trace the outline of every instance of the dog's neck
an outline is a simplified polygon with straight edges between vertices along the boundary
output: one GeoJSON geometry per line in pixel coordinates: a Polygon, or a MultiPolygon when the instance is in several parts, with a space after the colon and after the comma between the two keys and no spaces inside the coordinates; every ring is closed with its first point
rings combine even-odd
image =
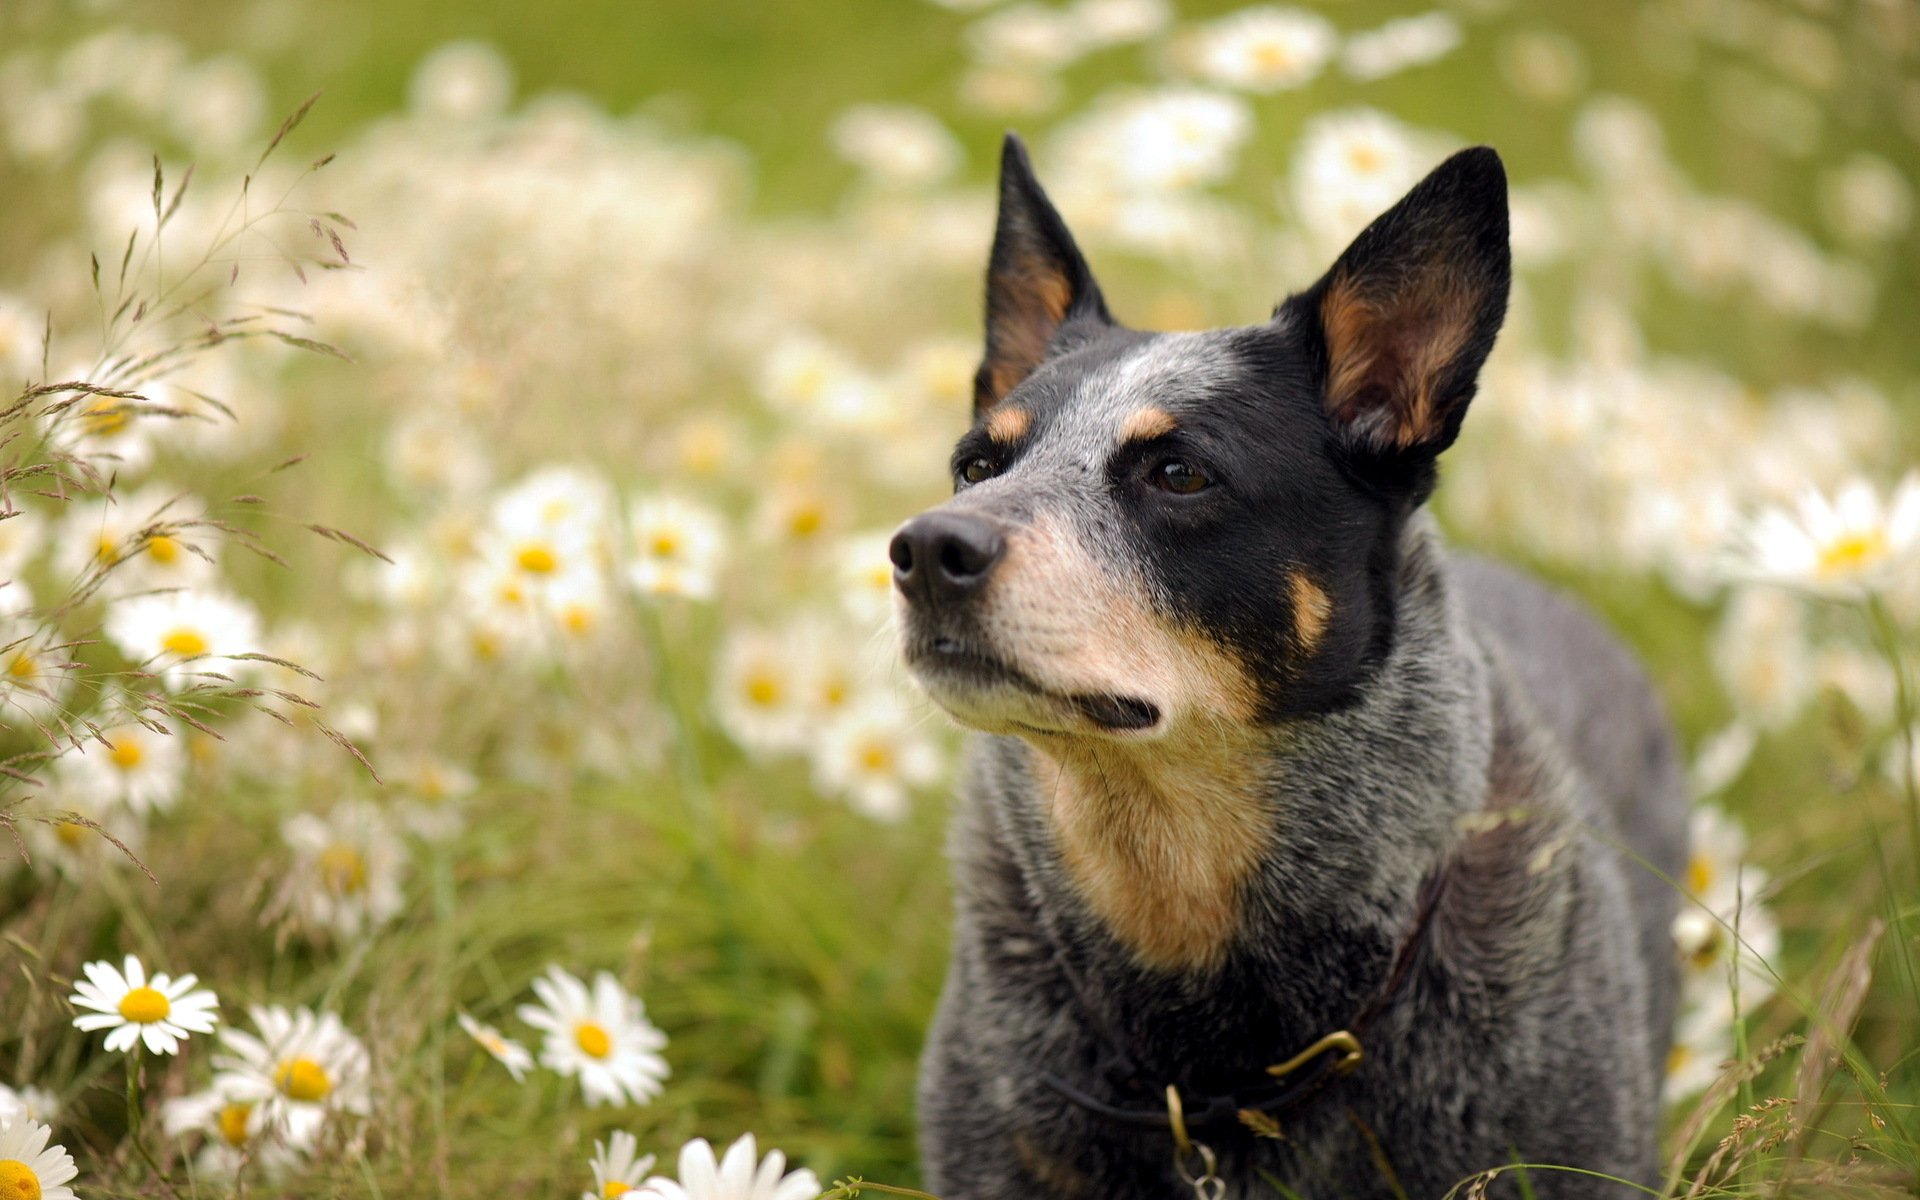
{"type": "Polygon", "coordinates": [[[1283,964],[1307,931],[1350,930],[1358,939],[1389,940],[1410,919],[1419,885],[1457,839],[1458,820],[1484,802],[1492,746],[1489,668],[1450,594],[1432,524],[1420,519],[1404,536],[1395,644],[1357,705],[1271,730],[1207,725],[1140,746],[1049,739],[1025,747],[1026,788],[1012,789],[1014,811],[1004,812],[1043,902],[1084,947],[1105,942],[1120,952],[1115,966],[1204,980],[1233,957],[1283,964]]]}

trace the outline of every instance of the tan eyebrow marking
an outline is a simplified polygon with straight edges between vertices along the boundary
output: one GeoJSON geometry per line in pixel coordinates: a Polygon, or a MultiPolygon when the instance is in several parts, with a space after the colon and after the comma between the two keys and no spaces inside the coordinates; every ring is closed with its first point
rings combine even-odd
{"type": "Polygon", "coordinates": [[[988,418],[985,427],[985,432],[990,439],[999,444],[1010,445],[1017,442],[1027,434],[1031,428],[1033,419],[1031,411],[1024,408],[1004,405],[995,409],[988,418]]]}
{"type": "Polygon", "coordinates": [[[1300,569],[1289,571],[1288,580],[1292,600],[1296,638],[1302,654],[1312,654],[1325,634],[1333,612],[1333,604],[1326,591],[1300,569]]]}
{"type": "Polygon", "coordinates": [[[1170,434],[1178,428],[1178,422],[1171,414],[1162,409],[1154,407],[1147,407],[1134,410],[1128,414],[1121,428],[1121,441],[1149,440],[1170,434]]]}

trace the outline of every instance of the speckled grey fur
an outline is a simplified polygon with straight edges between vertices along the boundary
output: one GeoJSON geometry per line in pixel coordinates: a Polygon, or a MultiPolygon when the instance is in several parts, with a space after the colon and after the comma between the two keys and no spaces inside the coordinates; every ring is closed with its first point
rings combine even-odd
{"type": "MultiPolygon", "coordinates": [[[[1166,1133],[1124,1129],[1068,1103],[1041,1082],[1041,1069],[1088,1080],[1103,1047],[1083,1004],[1099,1004],[1136,1056],[1186,1087],[1241,1080],[1349,1021],[1381,986],[1428,872],[1451,864],[1419,968],[1368,1034],[1366,1064],[1282,1119],[1283,1141],[1227,1129],[1211,1137],[1231,1197],[1277,1196],[1265,1173],[1304,1197],[1440,1197],[1475,1172],[1515,1161],[1564,1164],[1641,1181],[1654,1180],[1658,1085],[1674,1000],[1670,888],[1618,850],[1619,845],[1671,875],[1685,859],[1683,784],[1660,704],[1629,655],[1571,602],[1505,569],[1444,551],[1430,520],[1416,517],[1404,534],[1397,636],[1390,656],[1354,708],[1292,724],[1264,767],[1279,838],[1244,894],[1243,924],[1224,967],[1190,975],[1139,968],[1078,899],[1060,862],[1022,740],[976,737],[951,843],[958,897],[951,971],[926,1051],[919,1099],[928,1186],[944,1200],[1185,1198],[1166,1133]],[[1475,834],[1462,820],[1491,809],[1526,814],[1475,834]],[[1085,989],[1071,987],[1060,958],[1069,958],[1085,989]]],[[[1628,1196],[1629,1189],[1586,1175],[1534,1170],[1529,1183],[1539,1197],[1628,1196]]]]}

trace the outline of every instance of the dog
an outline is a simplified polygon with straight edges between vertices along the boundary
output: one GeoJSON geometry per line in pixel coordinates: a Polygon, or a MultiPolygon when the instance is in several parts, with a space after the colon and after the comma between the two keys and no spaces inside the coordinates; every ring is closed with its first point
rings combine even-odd
{"type": "Polygon", "coordinates": [[[1136,331],[1118,323],[1015,135],[1004,146],[973,422],[953,452],[953,498],[905,522],[889,545],[904,663],[932,701],[973,731],[950,843],[957,905],[950,969],[923,1058],[918,1099],[927,1185],[946,1200],[1299,1196],[1437,1198],[1468,1184],[1505,1196],[1612,1197],[1654,1183],[1659,1100],[1678,980],[1669,931],[1686,844],[1683,773],[1660,703],[1630,654],[1570,600],[1508,568],[1447,550],[1424,507],[1506,313],[1510,274],[1505,168],[1491,148],[1456,153],[1358,236],[1321,279],[1253,326],[1177,334],[1136,331]]]}

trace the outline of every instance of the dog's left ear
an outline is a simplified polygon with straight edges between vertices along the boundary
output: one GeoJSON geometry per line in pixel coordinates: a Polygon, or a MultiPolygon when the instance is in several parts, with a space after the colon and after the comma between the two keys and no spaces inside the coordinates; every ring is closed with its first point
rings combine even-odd
{"type": "Polygon", "coordinates": [[[1506,178],[1499,155],[1488,147],[1477,147],[1454,154],[1360,234],[1318,284],[1283,303],[1279,313],[1304,330],[1323,353],[1324,409],[1341,440],[1361,462],[1430,481],[1433,458],[1455,440],[1482,367],[1504,318],[1511,276],[1506,178]]]}
{"type": "Polygon", "coordinates": [[[1096,282],[1065,224],[1039,184],[1021,139],[1009,132],[1003,145],[998,216],[987,276],[985,354],[975,380],[975,416],[997,404],[1044,360],[1057,334],[1071,319],[1090,318],[1109,324],[1111,320],[1096,282]]]}

